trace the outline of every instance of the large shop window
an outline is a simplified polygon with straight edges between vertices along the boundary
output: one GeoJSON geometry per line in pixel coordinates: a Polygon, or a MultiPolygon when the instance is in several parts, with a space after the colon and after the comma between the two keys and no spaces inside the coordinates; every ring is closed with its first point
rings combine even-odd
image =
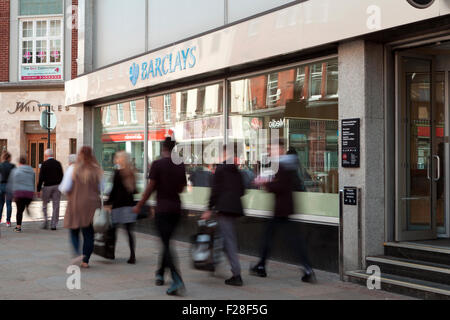
{"type": "MultiPolygon", "coordinates": [[[[210,182],[215,158],[205,156],[204,152],[214,145],[222,146],[224,139],[223,84],[213,84],[206,86],[189,89],[152,97],[149,100],[149,121],[148,126],[149,130],[148,153],[150,166],[161,154],[162,143],[167,136],[173,136],[183,149],[181,155],[185,161],[188,183],[188,187],[182,198],[184,205],[193,205],[204,206],[208,201],[210,182]]],[[[212,157],[217,156],[212,152],[212,157]]]]}
{"type": "Polygon", "coordinates": [[[116,104],[94,109],[94,149],[96,156],[104,171],[107,183],[107,192],[111,186],[113,174],[115,168],[114,161],[115,154],[119,151],[125,151],[129,153],[138,175],[138,191],[143,192],[145,179],[144,178],[144,134],[145,130],[144,121],[145,99],[116,104]]]}
{"type": "Polygon", "coordinates": [[[338,67],[337,58],[298,66],[231,81],[228,86],[228,108],[224,110],[224,82],[216,83],[170,92],[148,97],[146,111],[144,99],[95,109],[95,151],[105,170],[110,176],[114,168],[113,157],[118,150],[125,150],[131,154],[141,175],[141,191],[144,183],[144,159],[146,155],[149,166],[161,156],[162,143],[167,136],[175,137],[186,167],[188,186],[181,198],[186,208],[202,210],[207,204],[210,191],[211,177],[219,160],[222,147],[226,140],[234,145],[247,188],[244,204],[249,213],[260,214],[273,211],[273,196],[253,185],[253,180],[259,175],[269,174],[270,156],[269,146],[276,129],[280,139],[286,140],[286,146],[297,158],[297,173],[301,181],[295,190],[296,214],[337,218],[338,213],[338,67]],[[147,154],[144,155],[144,131],[148,129],[147,154]],[[144,125],[145,111],[149,122],[144,125]]]}
{"type": "Polygon", "coordinates": [[[338,84],[338,66],[337,59],[299,66],[293,68],[245,78],[231,82],[229,97],[229,140],[236,143],[240,151],[241,167],[250,186],[245,199],[245,208],[254,210],[271,211],[273,206],[273,198],[252,185],[253,178],[266,172],[269,154],[268,146],[276,129],[280,138],[287,142],[286,148],[298,157],[298,174],[302,181],[295,193],[296,213],[334,217],[338,217],[338,84]]]}
{"type": "Polygon", "coordinates": [[[20,81],[53,80],[63,80],[63,23],[62,17],[45,17],[40,18],[20,18],[19,42],[20,51],[20,81]]]}

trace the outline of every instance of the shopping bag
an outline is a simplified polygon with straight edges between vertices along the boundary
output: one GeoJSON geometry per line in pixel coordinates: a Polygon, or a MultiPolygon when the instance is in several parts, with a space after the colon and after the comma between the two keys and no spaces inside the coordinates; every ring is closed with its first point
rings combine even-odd
{"type": "Polygon", "coordinates": [[[193,267],[198,270],[209,271],[214,271],[216,266],[220,261],[220,254],[222,249],[221,240],[216,231],[217,229],[217,222],[212,220],[209,221],[201,220],[198,223],[198,233],[192,237],[191,257],[192,259],[193,267]]]}
{"type": "Polygon", "coordinates": [[[110,228],[106,232],[98,233],[95,234],[94,243],[94,251],[93,253],[106,259],[114,260],[115,258],[115,246],[114,229],[110,228]]]}
{"type": "Polygon", "coordinates": [[[101,233],[107,231],[111,226],[111,221],[110,212],[106,210],[102,207],[97,209],[96,210],[94,215],[93,224],[94,231],[97,233],[101,233]]]}

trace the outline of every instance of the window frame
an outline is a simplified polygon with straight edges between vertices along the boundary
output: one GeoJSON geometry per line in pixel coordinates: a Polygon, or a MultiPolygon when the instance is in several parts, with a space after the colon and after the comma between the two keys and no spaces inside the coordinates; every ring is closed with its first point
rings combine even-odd
{"type": "Polygon", "coordinates": [[[64,22],[64,15],[43,15],[41,16],[19,16],[18,19],[19,26],[18,31],[19,31],[18,44],[18,74],[19,82],[42,81],[56,81],[60,82],[65,80],[64,74],[65,70],[64,65],[65,61],[64,57],[65,53],[64,43],[65,45],[64,22]],[[22,67],[53,67],[51,66],[60,67],[61,71],[61,79],[54,79],[53,76],[46,76],[49,78],[43,79],[36,79],[30,80],[22,79],[22,67]],[[46,41],[46,63],[38,63],[36,55],[36,45],[38,41],[46,41]],[[26,41],[32,41],[32,63],[23,63],[23,43],[26,41]],[[59,40],[61,44],[60,49],[60,62],[51,62],[51,41],[57,41],[59,40]],[[46,21],[46,37],[37,37],[37,22],[46,21]],[[60,36],[51,36],[51,21],[60,21],[60,36]],[[32,22],[32,37],[23,37],[23,24],[26,22],[32,22]]]}
{"type": "Polygon", "coordinates": [[[168,94],[164,94],[164,111],[163,109],[164,115],[164,122],[168,123],[171,122],[171,116],[172,102],[172,98],[170,93],[168,94]],[[169,101],[169,103],[166,102],[169,101]],[[167,110],[168,109],[170,110],[167,110]]]}
{"type": "Polygon", "coordinates": [[[135,124],[138,123],[137,113],[137,109],[136,102],[137,101],[133,100],[129,102],[130,110],[130,117],[131,123],[135,124]]]}
{"type": "Polygon", "coordinates": [[[118,125],[125,125],[126,123],[125,118],[124,107],[123,103],[118,103],[117,106],[117,115],[118,125]]]}
{"type": "Polygon", "coordinates": [[[275,106],[280,99],[279,84],[279,77],[278,73],[274,72],[273,73],[269,73],[267,76],[267,86],[266,91],[267,89],[266,100],[266,104],[268,107],[275,106]],[[275,74],[276,76],[276,81],[271,79],[275,74]],[[271,90],[272,91],[276,89],[275,94],[271,94],[271,90]],[[273,86],[274,83],[276,83],[276,86],[273,86]]]}

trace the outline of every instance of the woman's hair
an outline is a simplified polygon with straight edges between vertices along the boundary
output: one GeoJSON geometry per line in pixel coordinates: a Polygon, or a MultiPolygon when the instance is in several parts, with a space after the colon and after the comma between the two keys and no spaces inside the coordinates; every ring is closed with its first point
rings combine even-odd
{"type": "Polygon", "coordinates": [[[136,188],[136,184],[135,169],[130,159],[130,158],[129,154],[124,151],[119,151],[121,152],[116,153],[115,158],[114,156],[115,162],[121,161],[120,175],[123,183],[128,192],[133,193],[135,192],[136,188]]]}
{"type": "Polygon", "coordinates": [[[91,147],[85,146],[80,149],[77,158],[75,165],[74,172],[74,177],[76,176],[80,178],[83,183],[87,183],[100,180],[102,173],[100,166],[97,161],[94,155],[91,147]]]}
{"type": "Polygon", "coordinates": [[[1,161],[3,162],[8,161],[6,162],[10,162],[11,158],[11,154],[8,151],[4,150],[1,155],[1,161]]]}

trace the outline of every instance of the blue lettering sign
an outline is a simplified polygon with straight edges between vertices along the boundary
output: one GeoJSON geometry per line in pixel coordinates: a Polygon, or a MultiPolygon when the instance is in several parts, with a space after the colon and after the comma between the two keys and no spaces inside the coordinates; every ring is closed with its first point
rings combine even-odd
{"type": "Polygon", "coordinates": [[[170,53],[162,57],[158,57],[147,62],[143,62],[141,66],[135,63],[132,64],[129,70],[129,76],[133,86],[137,84],[138,79],[145,80],[152,78],[162,77],[170,73],[186,70],[188,68],[194,68],[197,62],[196,46],[194,46],[181,51],[170,53]]]}

